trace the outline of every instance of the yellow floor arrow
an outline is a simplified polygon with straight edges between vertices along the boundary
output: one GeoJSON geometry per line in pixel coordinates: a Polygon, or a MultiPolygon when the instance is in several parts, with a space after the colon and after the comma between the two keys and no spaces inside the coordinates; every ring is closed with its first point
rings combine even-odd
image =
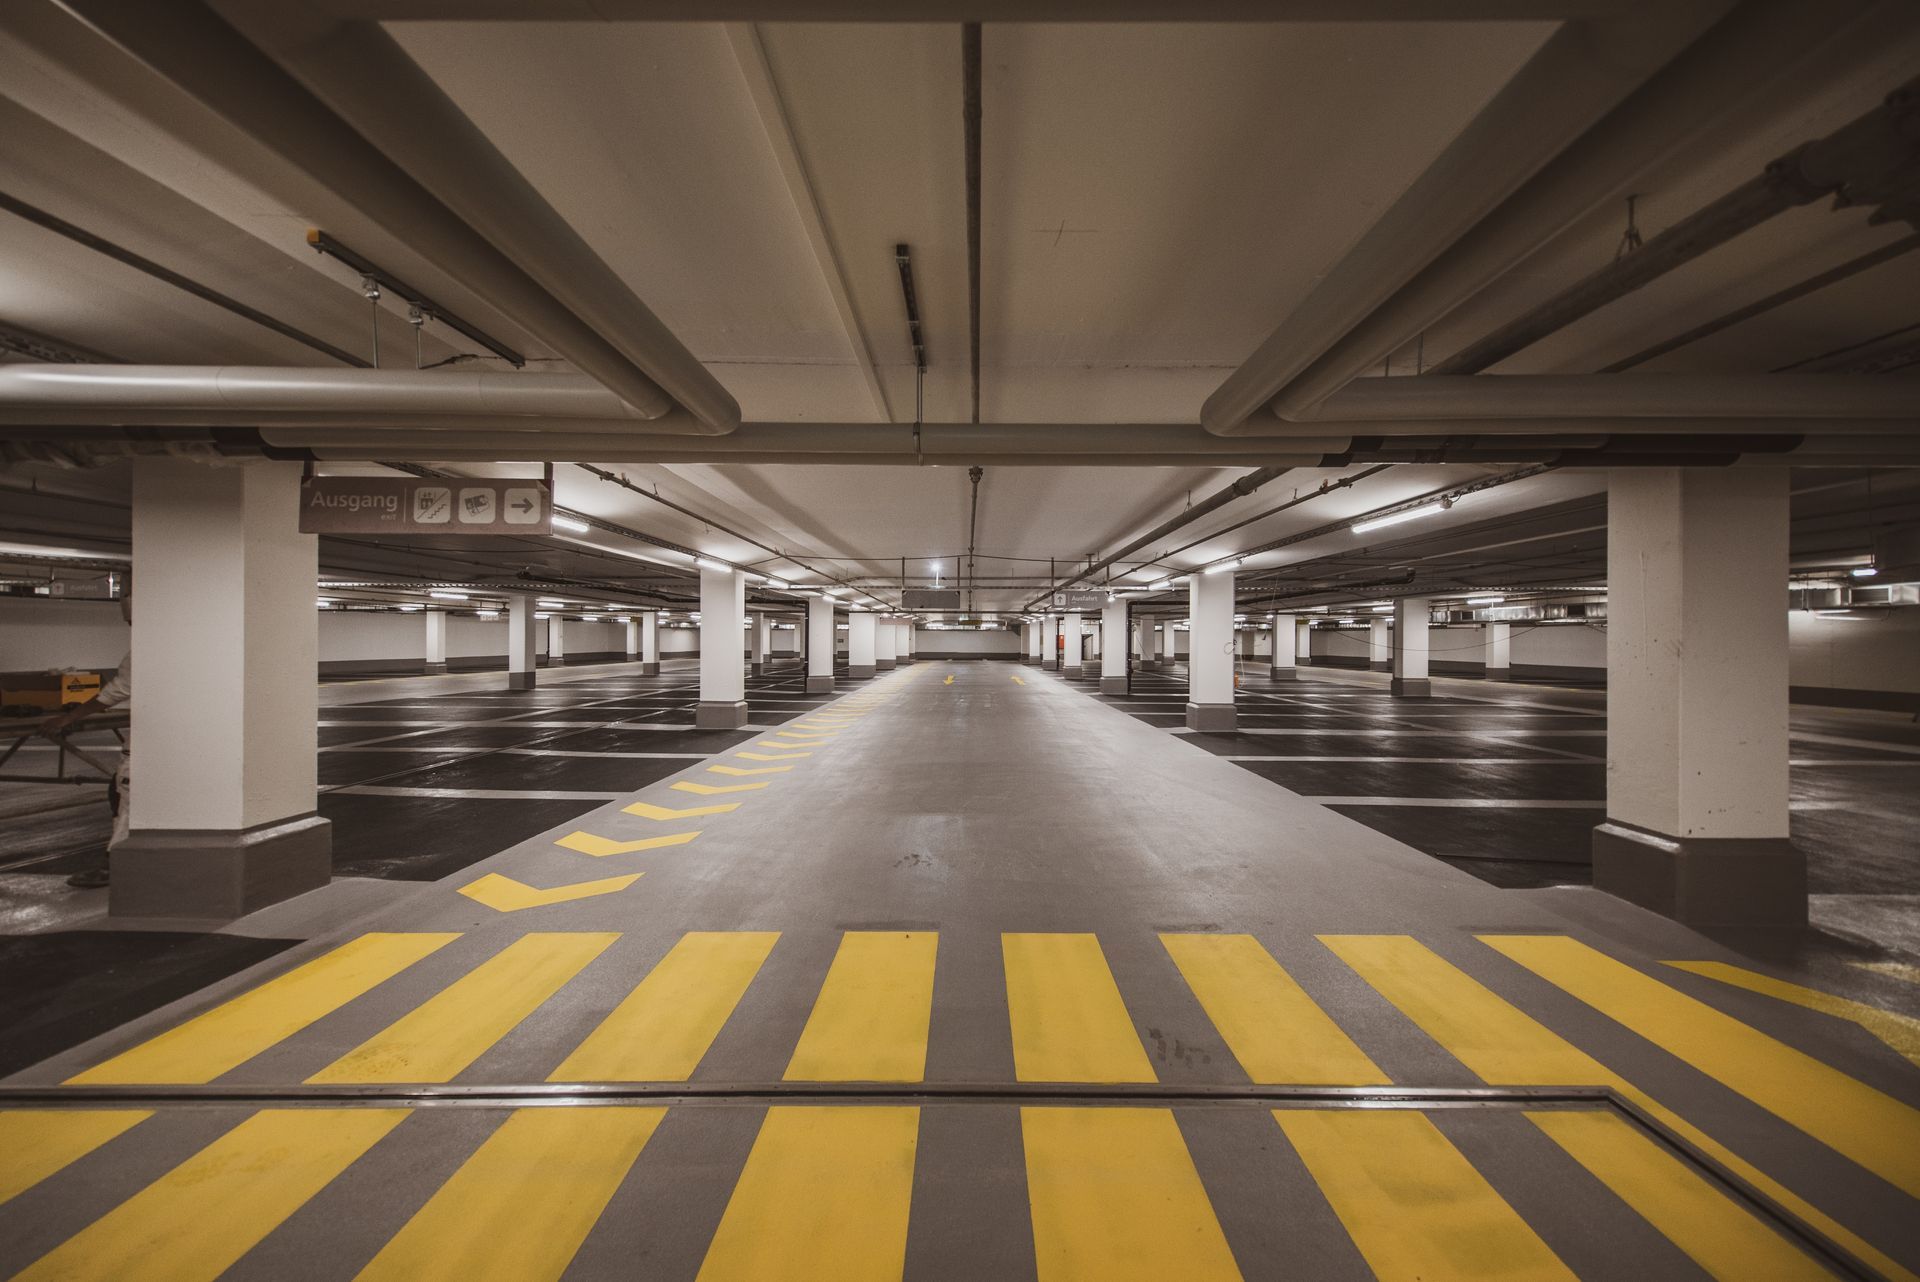
{"type": "Polygon", "coordinates": [[[687,781],[679,781],[670,785],[672,789],[702,795],[717,795],[761,789],[770,786],[768,781],[733,785],[717,786],[687,781]]]}
{"type": "Polygon", "coordinates": [[[725,803],[680,809],[670,808],[637,801],[623,808],[624,813],[656,821],[666,821],[726,813],[739,808],[741,803],[725,803]]]}
{"type": "Polygon", "coordinates": [[[795,767],[789,766],[771,766],[748,768],[735,767],[722,764],[707,766],[708,772],[732,776],[752,776],[791,771],[795,767]]]}
{"type": "Polygon", "coordinates": [[[954,675],[948,675],[944,681],[944,685],[950,685],[954,683],[954,675]]]}
{"type": "Polygon", "coordinates": [[[500,912],[508,912],[616,893],[629,887],[641,877],[639,873],[566,885],[542,890],[497,873],[489,873],[474,882],[459,888],[459,893],[500,912]]]}
{"type": "Polygon", "coordinates": [[[733,754],[738,758],[759,761],[775,761],[811,757],[811,752],[801,751],[771,754],[743,750],[733,754]]]}
{"type": "Polygon", "coordinates": [[[1012,676],[1011,679],[1014,683],[1019,684],[1024,686],[1025,682],[1020,676],[1012,676]]]}
{"type": "Polygon", "coordinates": [[[697,830],[632,841],[617,841],[582,831],[576,831],[556,841],[556,845],[595,857],[601,857],[680,845],[694,840],[701,833],[697,830]]]}

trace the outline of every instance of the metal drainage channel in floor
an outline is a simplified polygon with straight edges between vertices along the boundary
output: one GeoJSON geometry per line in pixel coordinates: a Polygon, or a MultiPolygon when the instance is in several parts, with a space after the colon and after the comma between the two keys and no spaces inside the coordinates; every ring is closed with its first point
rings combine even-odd
{"type": "MultiPolygon", "coordinates": [[[[0,1263],[11,1269],[36,1258],[19,1278],[90,1276],[136,1261],[174,1276],[219,1276],[325,1191],[334,1218],[353,1207],[356,1178],[362,1203],[404,1218],[331,1237],[332,1225],[310,1226],[305,1248],[371,1260],[358,1277],[452,1276],[459,1252],[494,1252],[480,1276],[599,1276],[593,1255],[578,1256],[668,1112],[728,1110],[761,1117],[749,1151],[727,1184],[720,1222],[665,1225],[705,1278],[788,1276],[787,1252],[812,1251],[805,1276],[902,1276],[916,1181],[940,1147],[926,1145],[922,1118],[981,1108],[1018,1110],[1021,1152],[938,1175],[944,1193],[1025,1182],[1030,1221],[993,1226],[1052,1263],[1041,1276],[1137,1276],[1174,1260],[1188,1279],[1240,1276],[1218,1207],[1249,1196],[1245,1171],[1202,1177],[1181,1134],[1199,1112],[1282,1133],[1366,1262],[1382,1277],[1411,1262],[1423,1277],[1470,1277],[1498,1263],[1532,1276],[1575,1277],[1529,1224],[1544,1203],[1513,1196],[1517,1167],[1488,1161],[1498,1134],[1455,1146],[1437,1123],[1522,1118],[1625,1199],[1613,1210],[1638,1212],[1717,1277],[1730,1255],[1774,1277],[1884,1277],[1612,1089],[830,1083],[482,1085],[0,1087],[0,1125],[43,1141],[37,1155],[0,1163],[0,1202],[54,1181],[58,1171],[147,1119],[198,1112],[189,1151],[163,1155],[164,1173],[115,1207],[90,1209],[83,1229],[14,1258],[21,1235],[0,1233],[0,1263]],[[467,1136],[444,1183],[416,1210],[423,1175],[447,1164],[419,1141],[410,1155],[386,1139],[387,1179],[361,1159],[415,1111],[504,1114],[469,1157],[467,1136]],[[1757,1218],[1745,1243],[1729,1243],[1725,1216],[1757,1218]],[[1100,1259],[1154,1252],[1112,1275],[1096,1270],[1100,1259]],[[62,1118],[83,1134],[59,1150],[62,1118]]],[[[1567,1181],[1549,1181],[1550,1205],[1636,1252],[1627,1221],[1567,1181]]],[[[704,1170],[657,1172],[656,1179],[696,1179],[730,1165],[739,1145],[708,1151],[704,1170]]],[[[948,1132],[978,1134],[977,1116],[948,1132]]],[[[1291,1215],[1289,1234],[1312,1231],[1291,1215]]]]}

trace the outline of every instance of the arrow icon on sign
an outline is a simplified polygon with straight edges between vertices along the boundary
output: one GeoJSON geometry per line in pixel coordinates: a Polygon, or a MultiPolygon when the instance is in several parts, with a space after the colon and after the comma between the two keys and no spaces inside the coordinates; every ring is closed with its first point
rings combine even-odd
{"type": "Polygon", "coordinates": [[[517,510],[523,512],[529,512],[533,510],[534,506],[533,501],[524,499],[516,503],[509,505],[517,510]]]}

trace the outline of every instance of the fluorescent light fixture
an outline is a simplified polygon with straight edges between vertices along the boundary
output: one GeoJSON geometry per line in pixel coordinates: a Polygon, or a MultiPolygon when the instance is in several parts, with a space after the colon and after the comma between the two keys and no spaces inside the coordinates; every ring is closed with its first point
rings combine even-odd
{"type": "Polygon", "coordinates": [[[1211,575],[1225,571],[1233,570],[1243,564],[1242,558],[1234,558],[1225,561],[1216,563],[1205,568],[1204,573],[1211,575]]]}
{"type": "Polygon", "coordinates": [[[464,592],[434,590],[428,593],[430,598],[444,600],[463,601],[469,599],[469,594],[464,592]]]}
{"type": "Polygon", "coordinates": [[[1380,528],[1422,517],[1438,514],[1445,509],[1441,503],[1435,502],[1414,508],[1356,523],[1349,527],[1354,534],[1362,534],[1380,528]]]}
{"type": "Polygon", "coordinates": [[[535,602],[538,606],[550,608],[564,608],[567,603],[559,600],[542,599],[535,602]]]}
{"type": "Polygon", "coordinates": [[[334,600],[322,597],[324,598],[317,598],[317,608],[327,608],[335,604],[334,600]]]}
{"type": "Polygon", "coordinates": [[[1490,596],[1467,597],[1465,602],[1469,605],[1488,605],[1504,603],[1505,599],[1504,595],[1492,595],[1490,596]]]}
{"type": "Polygon", "coordinates": [[[780,590],[791,590],[791,584],[779,578],[767,578],[767,586],[773,589],[780,590]]]}
{"type": "Polygon", "coordinates": [[[500,616],[501,610],[485,609],[477,612],[478,617],[483,618],[496,618],[500,616]]]}
{"type": "Polygon", "coordinates": [[[1159,580],[1149,585],[1149,590],[1159,590],[1169,587],[1175,580],[1171,577],[1167,577],[1159,580]]]}
{"type": "Polygon", "coordinates": [[[1877,567],[1871,565],[1854,567],[1849,570],[1849,574],[1853,577],[1860,578],[1875,577],[1878,573],[1877,567]]]}
{"type": "Polygon", "coordinates": [[[611,619],[611,621],[624,624],[632,621],[630,616],[616,616],[611,619]]]}
{"type": "Polygon", "coordinates": [[[552,617],[549,613],[543,612],[536,612],[534,616],[535,620],[546,620],[552,617]]]}
{"type": "Polygon", "coordinates": [[[734,569],[732,565],[705,557],[701,556],[695,558],[695,564],[701,568],[722,571],[728,571],[734,569]]]}
{"type": "Polygon", "coordinates": [[[398,607],[402,612],[415,612],[423,610],[425,608],[422,604],[412,603],[410,604],[403,604],[398,607]]]}
{"type": "Polygon", "coordinates": [[[1392,611],[1393,606],[1389,604],[1370,607],[1374,613],[1387,613],[1392,611]]]}
{"type": "Polygon", "coordinates": [[[585,533],[590,531],[592,527],[586,522],[574,517],[555,511],[550,519],[554,528],[576,533],[585,533]]]}

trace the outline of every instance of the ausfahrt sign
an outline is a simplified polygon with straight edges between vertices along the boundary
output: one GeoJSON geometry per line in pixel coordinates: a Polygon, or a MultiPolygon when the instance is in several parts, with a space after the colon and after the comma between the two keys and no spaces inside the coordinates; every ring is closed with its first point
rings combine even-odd
{"type": "Polygon", "coordinates": [[[299,528],[302,533],[337,534],[545,535],[551,533],[551,492],[542,481],[434,478],[311,477],[302,483],[299,528]]]}

